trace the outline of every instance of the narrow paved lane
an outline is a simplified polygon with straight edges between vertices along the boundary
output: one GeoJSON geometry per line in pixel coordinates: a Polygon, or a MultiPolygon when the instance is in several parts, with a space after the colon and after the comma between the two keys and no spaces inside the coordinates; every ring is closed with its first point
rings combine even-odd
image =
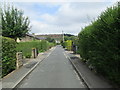
{"type": "Polygon", "coordinates": [[[64,54],[64,50],[61,48],[63,47],[57,46],[53,52],[41,63],[37,66],[38,67],[22,81],[18,87],[19,88],[85,88],[85,86],[84,85],[75,72],[71,64],[67,58],[66,58],[64,54]]]}

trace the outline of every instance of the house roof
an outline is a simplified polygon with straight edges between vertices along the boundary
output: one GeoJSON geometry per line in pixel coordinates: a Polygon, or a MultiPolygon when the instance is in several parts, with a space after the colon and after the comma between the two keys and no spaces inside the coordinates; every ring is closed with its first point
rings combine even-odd
{"type": "Polygon", "coordinates": [[[48,39],[45,37],[37,37],[38,39],[43,40],[48,39]]]}
{"type": "Polygon", "coordinates": [[[45,40],[47,38],[45,37],[38,37],[34,35],[30,34],[25,34],[28,36],[35,38],[39,40],[45,40]]]}

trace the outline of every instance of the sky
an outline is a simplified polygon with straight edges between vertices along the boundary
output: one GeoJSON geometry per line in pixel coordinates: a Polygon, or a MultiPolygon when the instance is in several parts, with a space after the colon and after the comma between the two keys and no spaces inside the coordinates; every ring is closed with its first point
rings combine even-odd
{"type": "Polygon", "coordinates": [[[34,33],[38,35],[39,34],[61,34],[62,32],[71,34],[78,35],[78,34],[81,30],[83,28],[91,23],[91,21],[94,21],[100,14],[102,12],[108,7],[112,6],[118,1],[116,0],[8,0],[5,2],[10,2],[10,3],[19,9],[24,11],[24,16],[28,16],[30,20],[31,29],[30,33],[34,33]]]}

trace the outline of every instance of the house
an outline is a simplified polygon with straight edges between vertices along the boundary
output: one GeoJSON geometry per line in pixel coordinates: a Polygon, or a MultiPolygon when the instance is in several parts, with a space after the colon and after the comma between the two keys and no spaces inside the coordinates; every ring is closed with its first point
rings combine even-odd
{"type": "Polygon", "coordinates": [[[37,38],[42,38],[47,39],[49,37],[55,40],[57,44],[58,42],[59,44],[62,39],[63,39],[63,35],[61,34],[47,34],[43,35],[36,35],[37,38]]]}
{"type": "Polygon", "coordinates": [[[54,39],[56,43],[61,43],[59,42],[63,39],[63,35],[61,34],[47,34],[43,35],[36,35],[36,37],[41,38],[47,39],[49,37],[52,39],[54,39]]]}
{"type": "Polygon", "coordinates": [[[21,38],[17,38],[17,42],[24,42],[36,40],[41,40],[34,35],[30,34],[26,34],[26,36],[21,38]]]}

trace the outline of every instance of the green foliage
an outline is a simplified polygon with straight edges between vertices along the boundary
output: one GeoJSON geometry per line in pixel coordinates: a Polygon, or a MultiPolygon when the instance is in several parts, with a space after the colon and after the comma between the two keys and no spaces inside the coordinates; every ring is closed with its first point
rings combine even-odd
{"type": "Polygon", "coordinates": [[[48,50],[51,46],[52,48],[53,44],[48,42],[44,40],[41,41],[37,40],[35,41],[25,42],[21,42],[17,44],[17,49],[16,47],[17,51],[22,51],[24,56],[27,58],[30,58],[31,56],[32,48],[37,48],[38,52],[42,52],[48,50]]]}
{"type": "Polygon", "coordinates": [[[67,41],[68,40],[72,40],[72,41],[76,39],[78,37],[74,36],[64,36],[64,40],[67,41]]]}
{"type": "Polygon", "coordinates": [[[93,22],[92,23],[92,24],[84,28],[79,34],[79,48],[80,54],[84,61],[89,61],[92,66],[94,66],[98,73],[102,74],[103,75],[107,78],[114,82],[120,86],[120,52],[120,41],[119,43],[120,35],[120,6],[117,5],[109,8],[101,14],[97,20],[93,22]]]}
{"type": "Polygon", "coordinates": [[[71,39],[70,38],[69,36],[64,36],[64,40],[66,41],[71,39]]]}
{"type": "Polygon", "coordinates": [[[31,58],[31,53],[26,53],[25,56],[27,58],[31,58]]]}
{"type": "Polygon", "coordinates": [[[12,39],[6,37],[2,37],[2,77],[6,75],[12,71],[16,68],[16,49],[15,51],[16,46],[16,42],[12,39]]]}
{"type": "Polygon", "coordinates": [[[0,5],[0,26],[2,24],[1,20],[2,8],[1,3],[0,5]]]}
{"type": "MultiPolygon", "coordinates": [[[[2,37],[0,35],[0,58],[3,58],[2,57],[2,37]]],[[[2,77],[2,60],[0,59],[0,77],[2,77]]]]}
{"type": "Polygon", "coordinates": [[[72,49],[74,53],[79,54],[80,53],[79,50],[79,39],[80,38],[76,37],[71,41],[73,42],[72,45],[72,49]]]}
{"type": "Polygon", "coordinates": [[[60,43],[63,47],[64,49],[65,47],[63,40],[61,40],[60,43]]]}
{"type": "Polygon", "coordinates": [[[53,39],[49,37],[48,36],[46,40],[51,43],[55,43],[55,39],[53,39]]]}
{"type": "Polygon", "coordinates": [[[64,37],[65,42],[61,41],[61,44],[63,46],[63,48],[67,48],[68,50],[72,50],[73,48],[72,47],[73,47],[73,43],[74,43],[74,45],[78,46],[78,42],[77,41],[78,41],[78,37],[70,34],[67,34],[64,37]],[[68,43],[70,43],[68,44],[68,43]],[[70,45],[69,45],[70,44],[70,45]],[[68,48],[69,47],[69,48],[68,48]]]}
{"type": "Polygon", "coordinates": [[[48,49],[49,49],[57,44],[53,43],[48,43],[48,49]]]}
{"type": "Polygon", "coordinates": [[[10,7],[5,7],[8,9],[4,9],[2,13],[0,15],[2,18],[2,36],[8,37],[12,38],[16,40],[18,36],[20,39],[20,37],[24,37],[26,34],[27,32],[28,34],[29,28],[29,22],[30,24],[28,17],[24,17],[23,15],[23,11],[16,9],[18,8],[10,7]]]}
{"type": "Polygon", "coordinates": [[[66,49],[70,51],[71,49],[72,51],[72,40],[68,40],[64,42],[64,45],[66,49]]]}

